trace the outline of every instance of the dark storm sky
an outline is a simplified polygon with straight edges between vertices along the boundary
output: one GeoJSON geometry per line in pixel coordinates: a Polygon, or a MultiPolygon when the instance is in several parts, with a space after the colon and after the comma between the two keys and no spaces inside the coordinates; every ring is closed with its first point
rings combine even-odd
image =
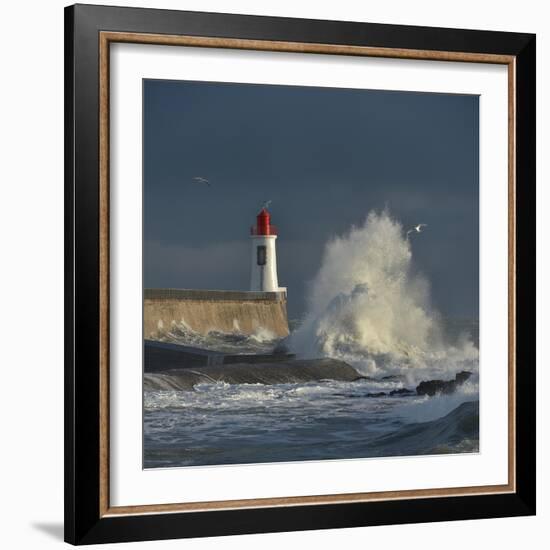
{"type": "Polygon", "coordinates": [[[144,85],[144,285],[148,287],[237,289],[248,290],[250,253],[249,230],[262,203],[270,198],[272,222],[280,228],[277,243],[279,285],[289,287],[289,317],[299,317],[304,311],[307,285],[320,266],[324,244],[332,235],[345,233],[352,224],[361,224],[370,210],[386,208],[407,228],[418,223],[428,223],[428,229],[412,242],[414,267],[430,280],[433,304],[445,315],[478,317],[478,96],[298,87],[145,80],[144,85]],[[209,178],[211,186],[194,182],[194,175],[209,178]]]}

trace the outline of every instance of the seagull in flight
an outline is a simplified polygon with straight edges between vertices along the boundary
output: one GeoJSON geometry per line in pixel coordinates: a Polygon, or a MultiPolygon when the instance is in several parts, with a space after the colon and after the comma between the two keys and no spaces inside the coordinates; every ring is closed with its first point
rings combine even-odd
{"type": "Polygon", "coordinates": [[[423,228],[428,226],[426,225],[428,224],[419,224],[408,230],[406,234],[407,238],[410,233],[419,233],[423,232],[423,228]]]}
{"type": "Polygon", "coordinates": [[[264,202],[262,208],[263,208],[267,209],[272,202],[272,200],[268,200],[264,202]]]}
{"type": "Polygon", "coordinates": [[[209,186],[210,186],[210,182],[207,178],[200,176],[195,176],[192,178],[196,183],[205,184],[209,186]]]}

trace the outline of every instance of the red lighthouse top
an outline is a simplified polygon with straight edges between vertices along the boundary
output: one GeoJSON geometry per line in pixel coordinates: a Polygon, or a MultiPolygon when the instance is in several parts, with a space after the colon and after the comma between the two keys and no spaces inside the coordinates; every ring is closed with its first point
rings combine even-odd
{"type": "Polygon", "coordinates": [[[260,211],[257,216],[257,220],[256,225],[251,227],[251,235],[277,235],[277,228],[270,223],[270,214],[264,206],[260,211]]]}

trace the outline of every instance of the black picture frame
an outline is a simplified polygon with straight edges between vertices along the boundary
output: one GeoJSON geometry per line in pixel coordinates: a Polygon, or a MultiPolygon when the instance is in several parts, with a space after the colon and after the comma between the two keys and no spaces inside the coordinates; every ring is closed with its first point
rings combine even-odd
{"type": "Polygon", "coordinates": [[[535,36],[530,34],[298,19],[86,5],[76,5],[65,8],[65,426],[65,541],[74,544],[83,544],[286,531],[535,515],[535,192],[535,36]],[[329,504],[297,505],[238,509],[145,514],[105,515],[100,513],[100,346],[100,218],[99,77],[101,31],[197,36],[310,44],[327,44],[396,49],[506,55],[514,58],[516,76],[515,97],[515,234],[516,250],[514,299],[516,304],[515,345],[516,378],[515,425],[515,491],[505,494],[453,496],[329,504]]]}

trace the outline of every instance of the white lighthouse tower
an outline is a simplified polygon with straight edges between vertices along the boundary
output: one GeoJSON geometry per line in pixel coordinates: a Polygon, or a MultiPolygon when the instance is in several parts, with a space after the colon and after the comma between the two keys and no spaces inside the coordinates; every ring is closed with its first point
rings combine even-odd
{"type": "Polygon", "coordinates": [[[276,252],[276,247],[275,242],[277,238],[277,228],[270,223],[270,214],[264,206],[257,216],[257,220],[256,225],[251,227],[252,250],[251,267],[251,280],[250,291],[273,292],[284,291],[285,289],[278,287],[276,252]]]}

